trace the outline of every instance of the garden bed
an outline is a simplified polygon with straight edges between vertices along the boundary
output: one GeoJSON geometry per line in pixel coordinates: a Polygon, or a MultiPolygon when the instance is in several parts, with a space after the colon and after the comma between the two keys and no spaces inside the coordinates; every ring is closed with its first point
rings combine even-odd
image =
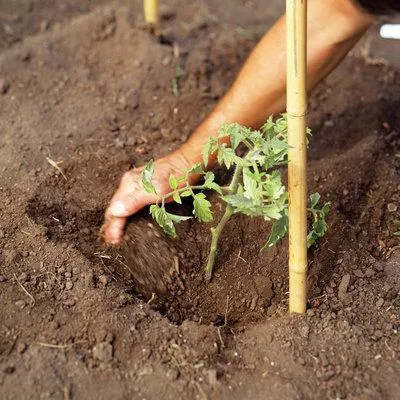
{"type": "MultiPolygon", "coordinates": [[[[301,398],[397,399],[399,389],[400,358],[399,322],[400,260],[399,241],[400,183],[399,170],[400,129],[399,74],[385,63],[356,50],[311,96],[310,125],[314,133],[309,154],[308,184],[310,191],[318,191],[324,200],[332,201],[328,234],[309,253],[309,309],[306,316],[287,316],[287,241],[260,254],[259,250],[268,238],[270,225],[262,220],[234,216],[224,231],[212,281],[205,284],[202,271],[209,247],[209,225],[188,221],[179,225],[177,240],[167,239],[155,226],[146,209],[133,217],[127,231],[131,244],[120,249],[107,249],[98,237],[103,213],[123,171],[169,152],[181,144],[227,89],[259,34],[277,17],[281,2],[276,1],[265,11],[261,2],[231,2],[228,14],[213,4],[178,0],[164,10],[165,39],[157,41],[141,28],[140,2],[98,2],[98,7],[79,8],[73,1],[66,2],[68,12],[53,7],[50,27],[39,24],[44,16],[38,11],[36,22],[20,32],[19,19],[14,22],[22,41],[1,41],[0,75],[10,86],[0,98],[0,294],[0,390],[2,398],[101,399],[143,398],[262,399],[267,391],[272,399],[301,398]],[[163,268],[169,276],[166,293],[164,287],[146,290],[131,278],[131,267],[163,268]],[[178,61],[185,73],[179,80],[179,96],[171,89],[178,61]],[[180,59],[175,58],[172,43],[179,43],[180,59]],[[65,178],[45,158],[58,162],[65,178]]],[[[30,11],[17,7],[7,13],[25,19],[30,11]]],[[[211,198],[218,214],[218,198],[211,198]]]]}

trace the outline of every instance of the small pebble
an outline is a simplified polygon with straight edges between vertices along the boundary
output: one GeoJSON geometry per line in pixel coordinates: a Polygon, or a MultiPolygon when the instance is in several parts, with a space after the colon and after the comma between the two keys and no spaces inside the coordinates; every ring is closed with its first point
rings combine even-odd
{"type": "Polygon", "coordinates": [[[23,342],[19,342],[16,347],[16,351],[20,354],[24,353],[25,352],[27,348],[27,344],[23,342]]]}
{"type": "Polygon", "coordinates": [[[329,371],[327,371],[322,377],[323,380],[326,381],[330,380],[335,374],[335,371],[331,370],[329,371]]]}
{"type": "Polygon", "coordinates": [[[26,304],[24,300],[17,300],[15,303],[15,305],[19,308],[23,309],[24,308],[26,304]]]}
{"type": "Polygon", "coordinates": [[[384,304],[384,300],[385,299],[382,298],[378,299],[376,303],[376,307],[379,308],[384,304]]]}
{"type": "Polygon", "coordinates": [[[298,360],[297,360],[300,365],[304,366],[306,364],[305,360],[301,357],[299,357],[298,360]]]}
{"type": "Polygon", "coordinates": [[[6,277],[4,275],[0,275],[0,283],[3,282],[7,281],[6,280],[6,277]]]}
{"type": "Polygon", "coordinates": [[[67,290],[71,290],[73,287],[73,282],[71,280],[67,280],[66,284],[65,285],[65,289],[67,290]]]}
{"type": "Polygon", "coordinates": [[[104,275],[100,275],[98,279],[101,284],[106,285],[110,282],[110,280],[109,276],[102,274],[104,275]]]}
{"type": "Polygon", "coordinates": [[[167,370],[166,375],[169,380],[174,381],[178,379],[180,374],[179,370],[176,368],[171,368],[167,370]]]}
{"type": "Polygon", "coordinates": [[[392,213],[397,211],[397,205],[393,203],[389,203],[388,205],[387,203],[387,207],[388,211],[392,213]]]}
{"type": "Polygon", "coordinates": [[[71,299],[73,298],[65,300],[63,304],[68,307],[70,307],[74,306],[76,302],[75,299],[71,299]]]}
{"type": "Polygon", "coordinates": [[[94,282],[94,275],[92,270],[89,270],[89,271],[85,273],[84,278],[85,286],[88,287],[92,287],[94,282]]]}
{"type": "Polygon", "coordinates": [[[258,296],[254,296],[251,301],[250,308],[251,311],[254,311],[255,307],[256,308],[258,296]]]}
{"type": "Polygon", "coordinates": [[[365,276],[369,278],[370,277],[374,276],[375,275],[375,271],[371,268],[368,268],[365,272],[365,276]]]}
{"type": "Polygon", "coordinates": [[[22,283],[26,282],[28,278],[27,274],[24,272],[22,273],[18,276],[18,280],[22,283]]]}
{"type": "Polygon", "coordinates": [[[363,271],[362,273],[361,269],[357,269],[354,271],[354,275],[359,278],[363,278],[364,276],[363,271]]]}
{"type": "Polygon", "coordinates": [[[351,368],[356,368],[357,366],[357,360],[354,358],[349,358],[347,362],[348,367],[351,368]]]}
{"type": "Polygon", "coordinates": [[[391,125],[387,122],[386,121],[382,123],[382,125],[386,130],[390,130],[391,129],[391,125]]]}
{"type": "Polygon", "coordinates": [[[383,335],[382,331],[378,330],[377,329],[374,333],[374,336],[378,339],[382,337],[383,335]]]}
{"type": "Polygon", "coordinates": [[[68,271],[67,272],[66,271],[64,275],[65,277],[66,278],[71,278],[72,277],[72,273],[68,271]]]}
{"type": "Polygon", "coordinates": [[[93,357],[99,360],[100,361],[105,362],[107,363],[112,361],[113,357],[113,345],[108,342],[102,342],[93,347],[93,357]]]}

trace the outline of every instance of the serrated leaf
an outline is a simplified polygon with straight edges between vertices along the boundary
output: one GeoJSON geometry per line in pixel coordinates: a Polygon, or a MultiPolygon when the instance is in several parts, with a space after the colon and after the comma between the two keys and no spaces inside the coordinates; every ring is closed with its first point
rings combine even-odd
{"type": "Polygon", "coordinates": [[[204,177],[205,181],[205,185],[206,184],[213,182],[215,177],[214,173],[210,171],[207,171],[204,177]]]}
{"type": "Polygon", "coordinates": [[[265,181],[263,185],[263,188],[266,196],[272,199],[278,199],[282,196],[285,191],[285,186],[282,185],[280,172],[276,171],[275,171],[271,174],[267,176],[265,181]]]}
{"type": "Polygon", "coordinates": [[[150,208],[150,212],[153,218],[164,231],[167,234],[173,237],[176,237],[176,231],[174,226],[173,221],[164,208],[162,208],[157,205],[151,205],[150,208]]]}
{"type": "Polygon", "coordinates": [[[326,215],[330,212],[331,208],[331,204],[330,202],[326,202],[323,206],[321,210],[321,211],[324,215],[324,216],[326,215]]]}
{"type": "Polygon", "coordinates": [[[316,232],[312,231],[308,233],[307,238],[307,247],[309,248],[317,241],[318,237],[315,233],[316,232]]]}
{"type": "Polygon", "coordinates": [[[211,148],[212,142],[211,138],[206,144],[203,149],[203,154],[202,152],[203,158],[204,166],[207,167],[209,159],[209,155],[211,148]]]}
{"type": "Polygon", "coordinates": [[[178,186],[179,182],[178,181],[175,177],[175,176],[171,174],[169,178],[169,184],[172,190],[176,190],[178,186]]]}
{"type": "Polygon", "coordinates": [[[190,216],[181,216],[169,213],[163,208],[157,205],[150,205],[150,212],[153,218],[164,231],[167,234],[173,237],[176,237],[176,232],[174,222],[179,222],[184,221],[191,218],[190,216]]]}
{"type": "Polygon", "coordinates": [[[268,240],[261,250],[263,250],[267,247],[271,247],[275,245],[286,235],[288,231],[289,221],[286,212],[284,212],[281,217],[281,218],[275,221],[272,226],[270,235],[268,240]]]}
{"type": "Polygon", "coordinates": [[[180,197],[188,197],[192,195],[192,191],[189,189],[180,193],[180,197]]]}
{"type": "Polygon", "coordinates": [[[169,217],[170,217],[172,221],[178,223],[184,221],[185,221],[192,218],[191,216],[182,216],[174,214],[168,213],[167,213],[169,217]]]}
{"type": "Polygon", "coordinates": [[[319,219],[313,223],[313,230],[316,234],[319,237],[323,237],[327,230],[327,225],[324,219],[319,219]]]}
{"type": "Polygon", "coordinates": [[[244,194],[247,198],[252,199],[255,203],[259,203],[260,196],[258,190],[258,181],[256,175],[250,171],[250,169],[246,167],[247,168],[243,168],[243,178],[244,194]]]}
{"type": "Polygon", "coordinates": [[[209,189],[216,191],[218,194],[222,194],[222,190],[220,186],[221,185],[219,185],[215,182],[211,182],[204,185],[207,189],[209,189]]]}
{"type": "Polygon", "coordinates": [[[201,175],[205,174],[205,170],[204,172],[202,165],[199,163],[195,163],[187,172],[187,174],[201,174],[201,175]]]}
{"type": "Polygon", "coordinates": [[[196,217],[202,222],[209,222],[213,220],[213,218],[211,210],[211,203],[207,200],[205,195],[202,193],[197,193],[194,197],[194,203],[193,201],[194,210],[193,212],[196,217]]]}
{"type": "Polygon", "coordinates": [[[152,183],[152,179],[154,171],[154,165],[153,160],[150,160],[145,166],[141,175],[141,183],[146,192],[151,193],[156,193],[155,189],[152,183]]]}
{"type": "Polygon", "coordinates": [[[228,148],[225,144],[223,144],[219,147],[218,152],[217,159],[219,164],[222,165],[224,164],[228,170],[232,165],[243,165],[243,159],[236,155],[232,148],[228,148]]]}
{"type": "Polygon", "coordinates": [[[172,196],[174,201],[179,204],[182,204],[182,202],[179,192],[175,191],[172,196]]]}
{"type": "Polygon", "coordinates": [[[318,203],[319,202],[321,197],[319,193],[317,192],[310,195],[310,208],[315,208],[315,207],[318,203]]]}
{"type": "Polygon", "coordinates": [[[327,231],[327,225],[325,220],[320,218],[316,219],[318,220],[315,220],[312,226],[312,231],[308,234],[307,239],[307,246],[310,247],[320,238],[324,236],[327,231]]]}
{"type": "Polygon", "coordinates": [[[277,220],[281,218],[281,214],[282,208],[276,205],[277,204],[271,204],[273,205],[264,206],[262,209],[263,215],[265,220],[268,220],[266,221],[273,219],[277,220]]]}

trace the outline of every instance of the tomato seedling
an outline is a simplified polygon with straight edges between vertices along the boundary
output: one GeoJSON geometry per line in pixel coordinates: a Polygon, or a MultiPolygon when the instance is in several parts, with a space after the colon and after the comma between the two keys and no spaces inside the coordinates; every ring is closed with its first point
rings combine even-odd
{"type": "MultiPolygon", "coordinates": [[[[170,214],[165,207],[165,201],[172,197],[175,202],[181,204],[184,197],[193,197],[193,215],[200,221],[206,223],[213,221],[211,205],[203,191],[214,190],[226,204],[225,212],[216,226],[211,228],[211,244],[207,263],[205,267],[205,274],[207,281],[211,278],[217,252],[219,238],[225,225],[233,215],[241,213],[250,217],[262,216],[266,221],[274,221],[269,237],[262,250],[278,243],[288,233],[288,194],[281,178],[280,166],[287,164],[288,145],[287,140],[287,117],[283,115],[275,121],[271,118],[258,130],[253,130],[236,123],[222,124],[217,138],[211,137],[203,150],[204,167],[207,167],[209,154],[216,154],[218,164],[229,169],[233,166],[234,172],[229,186],[222,186],[217,183],[213,172],[204,170],[201,164],[197,163],[182,176],[178,177],[171,175],[169,181],[171,192],[161,196],[158,203],[150,206],[150,212],[153,218],[168,235],[176,237],[175,224],[193,217],[170,214]],[[191,174],[202,175],[203,183],[196,185],[191,185],[188,180],[191,174]],[[238,155],[239,146],[246,149],[243,156],[238,155]],[[230,147],[219,139],[229,137],[230,147]]],[[[307,238],[309,247],[328,230],[325,218],[330,208],[330,203],[326,203],[319,209],[320,196],[317,192],[310,196],[310,204],[308,210],[312,216],[311,229],[307,238]]],[[[146,164],[141,177],[141,183],[147,192],[156,193],[152,180],[154,165],[152,160],[146,164]]]]}

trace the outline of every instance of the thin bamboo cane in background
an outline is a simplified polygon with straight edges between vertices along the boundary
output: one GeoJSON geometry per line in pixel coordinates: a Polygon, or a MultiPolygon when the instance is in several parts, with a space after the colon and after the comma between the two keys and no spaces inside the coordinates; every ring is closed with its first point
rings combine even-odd
{"type": "Polygon", "coordinates": [[[158,29],[159,23],[159,1],[157,0],[144,0],[143,4],[144,8],[144,15],[146,23],[154,30],[158,29]]]}
{"type": "Polygon", "coordinates": [[[307,222],[306,218],[307,206],[307,185],[306,181],[307,169],[306,152],[307,102],[306,79],[306,23],[307,0],[286,0],[287,48],[287,103],[288,137],[289,150],[288,155],[288,180],[289,202],[289,311],[293,313],[304,313],[306,309],[307,243],[307,222]]]}

